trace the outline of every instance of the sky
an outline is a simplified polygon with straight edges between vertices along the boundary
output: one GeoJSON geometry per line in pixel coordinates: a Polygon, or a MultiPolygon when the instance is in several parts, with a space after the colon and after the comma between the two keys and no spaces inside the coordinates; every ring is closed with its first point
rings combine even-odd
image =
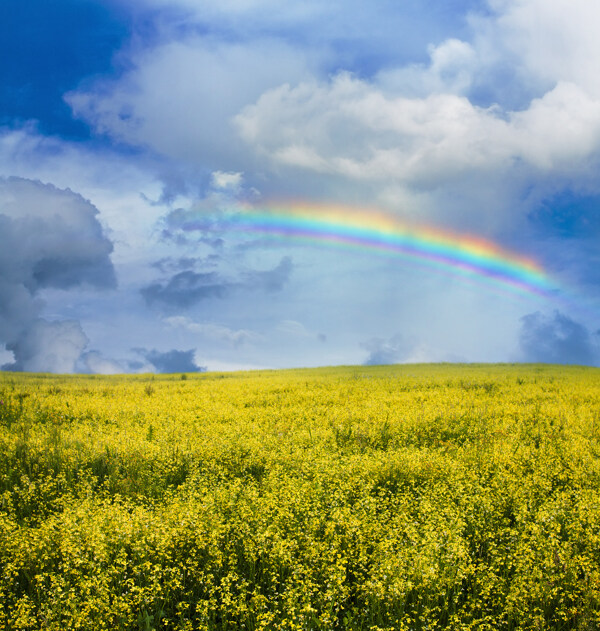
{"type": "Polygon", "coordinates": [[[3,0],[0,4],[0,365],[4,370],[67,373],[182,372],[421,362],[541,362],[600,365],[600,42],[600,4],[586,0],[288,0],[3,0]]]}

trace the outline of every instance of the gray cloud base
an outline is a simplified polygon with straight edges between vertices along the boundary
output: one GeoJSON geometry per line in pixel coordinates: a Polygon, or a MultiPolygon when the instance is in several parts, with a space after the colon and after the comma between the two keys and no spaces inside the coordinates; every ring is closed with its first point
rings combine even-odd
{"type": "Polygon", "coordinates": [[[204,372],[207,368],[198,366],[195,362],[194,357],[195,351],[192,349],[184,351],[173,349],[165,352],[161,352],[157,350],[135,349],[139,354],[160,373],[173,373],[204,372]]]}
{"type": "Polygon", "coordinates": [[[215,298],[223,299],[233,291],[246,289],[251,290],[261,289],[268,292],[274,292],[281,291],[292,273],[293,265],[291,258],[286,256],[281,259],[277,266],[270,270],[262,271],[246,271],[238,281],[225,278],[216,272],[196,272],[189,270],[183,271],[175,274],[165,281],[158,281],[145,286],[140,290],[143,297],[148,305],[158,304],[159,306],[178,309],[187,309],[204,300],[215,298]]]}

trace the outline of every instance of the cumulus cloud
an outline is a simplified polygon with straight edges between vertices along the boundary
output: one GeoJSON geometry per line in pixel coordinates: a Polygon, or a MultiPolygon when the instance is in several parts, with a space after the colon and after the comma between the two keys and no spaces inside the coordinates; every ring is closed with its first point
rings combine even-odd
{"type": "MultiPolygon", "coordinates": [[[[512,227],[516,218],[526,220],[535,191],[538,199],[564,183],[597,188],[595,175],[600,157],[600,80],[593,61],[600,55],[600,43],[594,31],[600,9],[588,0],[511,0],[463,3],[460,11],[444,2],[429,3],[426,19],[420,2],[408,2],[398,11],[385,1],[370,5],[353,0],[349,3],[292,2],[275,8],[271,3],[177,1],[173,12],[154,11],[158,35],[149,49],[133,46],[121,53],[129,69],[115,79],[94,81],[66,96],[75,113],[101,133],[172,159],[170,180],[160,202],[171,201],[201,173],[205,186],[233,194],[243,185],[260,190],[262,197],[299,194],[381,204],[399,211],[482,230],[512,227]],[[411,40],[411,55],[400,54],[401,42],[411,40]],[[192,27],[182,31],[181,24],[202,26],[202,36],[192,27]]],[[[141,4],[161,9],[165,0],[146,0],[141,4]]]]}
{"type": "Polygon", "coordinates": [[[131,61],[131,70],[115,81],[94,84],[91,90],[70,93],[66,97],[75,114],[91,123],[98,131],[130,144],[149,147],[165,156],[190,163],[199,164],[218,171],[233,172],[231,165],[238,165],[244,148],[238,142],[229,121],[244,105],[256,99],[265,89],[289,79],[306,77],[306,61],[290,45],[272,38],[263,38],[250,44],[221,41],[209,35],[162,43],[152,50],[137,51],[131,61]]]}
{"type": "Polygon", "coordinates": [[[600,19],[600,5],[583,0],[556,0],[550,3],[540,0],[489,0],[493,11],[491,16],[473,22],[478,32],[487,37],[487,47],[496,49],[496,55],[507,57],[520,65],[520,78],[524,81],[533,81],[538,90],[550,87],[559,82],[575,83],[583,87],[591,94],[600,96],[600,83],[595,62],[600,52],[600,44],[594,26],[600,19]]]}
{"type": "Polygon", "coordinates": [[[236,117],[236,123],[243,138],[274,162],[326,174],[334,174],[360,180],[381,182],[394,181],[417,187],[435,187],[469,173],[506,171],[525,164],[534,172],[544,174],[550,172],[566,173],[573,169],[573,161],[588,160],[600,147],[600,103],[577,84],[562,82],[534,101],[526,111],[505,112],[495,106],[481,107],[473,104],[467,97],[449,92],[435,92],[421,98],[388,95],[372,83],[341,72],[330,81],[304,83],[293,87],[287,84],[265,92],[255,104],[247,107],[236,117]],[[558,128],[562,134],[550,133],[558,128]]]}
{"type": "MultiPolygon", "coordinates": [[[[539,176],[573,174],[573,163],[587,162],[600,148],[600,80],[593,61],[600,55],[600,44],[593,27],[600,17],[600,8],[587,0],[502,0],[491,0],[468,15],[469,30],[454,29],[463,37],[429,37],[416,63],[394,54],[395,42],[408,36],[413,6],[398,11],[380,2],[377,11],[360,3],[289,3],[284,10],[262,3],[211,3],[183,0],[177,3],[191,23],[214,25],[211,34],[162,30],[154,49],[129,49],[130,70],[114,80],[94,83],[66,97],[76,114],[115,138],[212,171],[213,186],[236,189],[247,166],[255,166],[255,154],[266,156],[273,165],[358,180],[400,183],[408,187],[436,187],[465,174],[477,177],[529,168],[539,176]],[[361,54],[375,45],[382,47],[379,71],[354,73],[350,57],[342,55],[350,40],[361,54]],[[275,38],[272,34],[293,26],[293,37],[275,38]],[[429,61],[421,61],[428,41],[429,61]],[[376,30],[381,37],[375,42],[370,34],[376,30]]],[[[165,6],[163,0],[145,0],[152,5],[165,6]]]]}
{"type": "Polygon", "coordinates": [[[326,78],[314,76],[307,82],[287,82],[266,90],[255,103],[248,105],[233,119],[243,140],[266,159],[274,171],[283,168],[325,178],[342,178],[396,209],[406,211],[405,200],[417,201],[414,192],[440,193],[440,200],[421,199],[414,212],[445,203],[451,222],[467,214],[465,223],[478,228],[503,220],[506,226],[529,213],[532,190],[539,196],[552,193],[561,184],[596,188],[594,177],[600,157],[600,81],[591,61],[600,55],[600,41],[590,27],[599,17],[599,8],[583,0],[572,3],[562,0],[549,5],[539,0],[492,2],[486,16],[471,15],[471,40],[448,39],[429,48],[429,64],[388,65],[371,78],[343,71],[326,78]],[[451,199],[459,196],[461,201],[453,209],[451,199]],[[503,204],[493,203],[498,196],[503,204]]]}
{"type": "Polygon", "coordinates": [[[473,84],[475,70],[477,66],[477,54],[472,45],[454,38],[450,38],[437,46],[429,45],[430,65],[414,64],[403,67],[386,68],[377,74],[377,85],[390,94],[401,94],[408,97],[423,97],[432,93],[449,92],[453,94],[465,94],[473,84]]]}
{"type": "Polygon", "coordinates": [[[46,288],[68,289],[83,285],[101,290],[116,286],[115,274],[110,258],[112,243],[104,234],[97,217],[98,211],[91,203],[69,190],[60,190],[48,184],[21,178],[0,179],[0,342],[13,352],[15,361],[7,367],[13,370],[37,370],[51,372],[72,372],[79,355],[87,343],[87,339],[77,321],[48,322],[40,318],[44,304],[39,294],[46,288]]]}
{"type": "Polygon", "coordinates": [[[113,248],[111,241],[105,236],[97,217],[98,211],[91,203],[69,190],[60,190],[51,185],[22,178],[0,178],[0,219],[2,223],[0,257],[3,278],[26,287],[32,293],[47,287],[66,289],[84,284],[100,288],[113,288],[116,284],[114,270],[109,256],[113,248]]]}
{"type": "Polygon", "coordinates": [[[141,355],[158,373],[197,372],[203,372],[207,368],[198,366],[195,362],[195,352],[193,349],[184,351],[174,349],[169,351],[163,352],[154,349],[150,350],[146,349],[135,349],[137,353],[141,355]]]}
{"type": "Polygon", "coordinates": [[[600,358],[599,347],[586,327],[556,310],[552,316],[546,316],[539,312],[528,314],[521,319],[521,327],[519,339],[521,357],[522,361],[562,364],[597,365],[600,358]]]}

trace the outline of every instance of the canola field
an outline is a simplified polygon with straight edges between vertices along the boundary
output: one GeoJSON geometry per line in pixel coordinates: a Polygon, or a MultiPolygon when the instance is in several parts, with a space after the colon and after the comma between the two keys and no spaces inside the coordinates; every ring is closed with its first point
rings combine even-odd
{"type": "Polygon", "coordinates": [[[0,373],[0,629],[169,630],[527,630],[600,628],[600,369],[533,365],[405,365],[217,374],[120,376],[58,376],[0,373]]]}

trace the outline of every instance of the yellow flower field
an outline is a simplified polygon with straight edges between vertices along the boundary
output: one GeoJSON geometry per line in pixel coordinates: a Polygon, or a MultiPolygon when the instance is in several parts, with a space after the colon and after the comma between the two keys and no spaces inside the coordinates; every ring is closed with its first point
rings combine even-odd
{"type": "Polygon", "coordinates": [[[600,370],[590,368],[525,365],[405,365],[217,374],[118,376],[59,376],[0,373],[0,629],[365,630],[600,629],[600,370]]]}

